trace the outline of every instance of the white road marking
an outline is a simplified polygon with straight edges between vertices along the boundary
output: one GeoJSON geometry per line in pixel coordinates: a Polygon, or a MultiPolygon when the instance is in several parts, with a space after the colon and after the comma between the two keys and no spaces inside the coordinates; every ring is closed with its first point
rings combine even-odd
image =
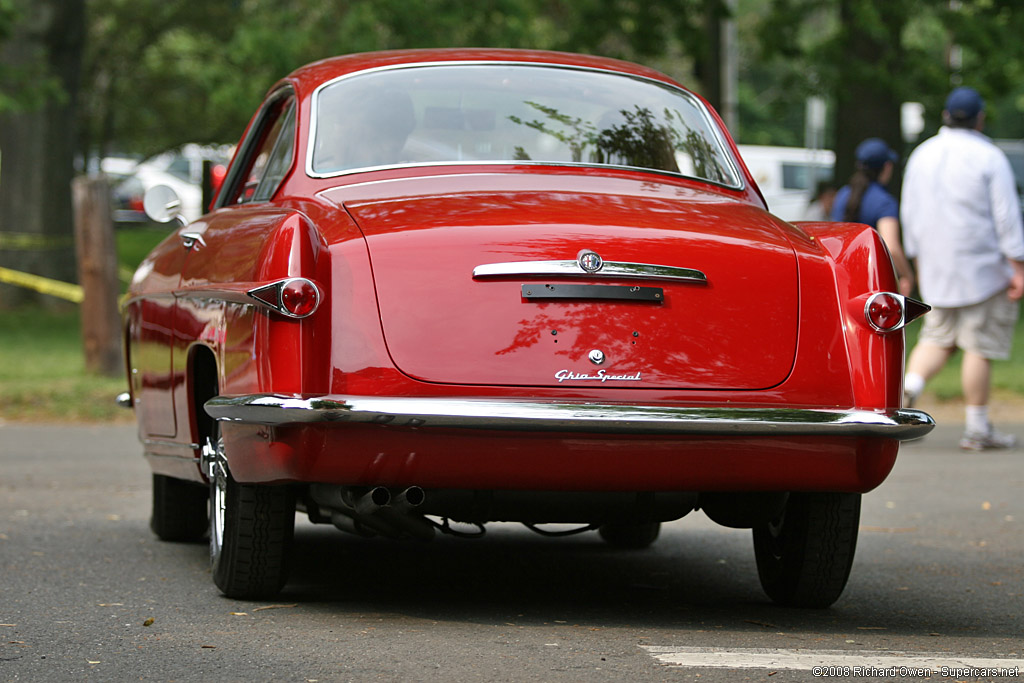
{"type": "Polygon", "coordinates": [[[967,657],[940,653],[925,653],[898,651],[862,651],[838,650],[651,646],[640,646],[661,663],[669,666],[697,668],[763,669],[805,670],[835,676],[866,675],[884,676],[893,675],[915,675],[924,676],[930,673],[956,677],[1001,676],[1020,677],[1024,666],[1024,659],[967,657]]]}

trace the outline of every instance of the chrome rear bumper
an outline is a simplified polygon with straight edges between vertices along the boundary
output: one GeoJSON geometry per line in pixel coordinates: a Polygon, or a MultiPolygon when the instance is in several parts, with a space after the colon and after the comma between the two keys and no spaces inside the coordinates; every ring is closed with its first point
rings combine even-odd
{"type": "Polygon", "coordinates": [[[334,396],[299,398],[267,394],[216,398],[205,403],[205,411],[215,419],[249,424],[278,425],[302,423],[363,423],[410,427],[478,429],[500,431],[534,431],[640,435],[821,436],[874,437],[907,440],[923,437],[935,426],[934,420],[924,412],[906,409],[885,411],[740,407],[693,407],[476,399],[334,396]]]}

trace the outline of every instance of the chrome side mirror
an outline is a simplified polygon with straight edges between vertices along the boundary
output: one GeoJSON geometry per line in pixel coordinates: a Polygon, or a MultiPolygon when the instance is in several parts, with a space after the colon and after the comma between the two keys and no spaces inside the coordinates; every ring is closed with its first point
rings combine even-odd
{"type": "Polygon", "coordinates": [[[181,200],[173,189],[165,185],[156,185],[146,191],[143,200],[143,207],[146,214],[150,219],[158,223],[165,223],[178,219],[184,226],[186,222],[181,213],[181,200]]]}

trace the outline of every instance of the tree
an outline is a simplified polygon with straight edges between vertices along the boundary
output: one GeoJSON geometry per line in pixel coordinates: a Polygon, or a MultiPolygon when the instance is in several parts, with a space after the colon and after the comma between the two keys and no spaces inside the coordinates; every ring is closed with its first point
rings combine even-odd
{"type": "MultiPolygon", "coordinates": [[[[4,78],[5,95],[0,100],[0,265],[67,281],[75,280],[75,265],[72,235],[71,183],[75,142],[74,106],[78,90],[80,57],[84,38],[84,0],[5,0],[0,7],[5,10],[0,27],[7,28],[7,39],[0,48],[0,73],[4,78]]],[[[34,292],[6,287],[2,296],[5,304],[36,300],[34,292]]]]}
{"type": "Polygon", "coordinates": [[[1012,126],[1021,119],[1024,85],[1024,45],[1016,38],[1024,29],[1024,17],[1013,0],[904,0],[884,3],[871,0],[772,0],[759,28],[764,64],[788,63],[786,90],[800,98],[813,93],[825,96],[831,104],[838,180],[848,177],[854,167],[853,150],[862,139],[871,136],[883,137],[893,148],[909,152],[900,135],[900,104],[909,101],[925,103],[928,126],[926,136],[938,129],[943,102],[951,87],[962,82],[974,86],[989,100],[989,132],[998,137],[1002,130],[1024,132],[1012,126]]]}
{"type": "Polygon", "coordinates": [[[901,149],[900,109],[903,98],[900,76],[906,58],[901,39],[913,3],[905,2],[876,3],[871,0],[839,0],[839,24],[844,27],[824,48],[833,55],[836,72],[833,94],[834,107],[836,168],[840,173],[837,179],[849,177],[855,165],[855,149],[862,140],[871,137],[881,137],[894,149],[901,149]]]}
{"type": "MultiPolygon", "coordinates": [[[[80,157],[87,159],[128,151],[145,156],[188,142],[207,142],[224,139],[226,132],[221,122],[227,115],[208,105],[217,83],[211,81],[210,73],[222,71],[221,65],[230,60],[230,38],[248,19],[235,0],[213,0],[203,3],[159,0],[87,0],[88,41],[83,57],[82,74],[84,87],[78,115],[80,134],[80,157]]],[[[243,66],[233,73],[234,81],[248,81],[251,76],[243,66]]],[[[240,131],[232,129],[229,137],[236,137],[240,131]]]]}
{"type": "MultiPolygon", "coordinates": [[[[694,82],[692,64],[708,74],[718,58],[705,34],[727,14],[725,0],[461,0],[291,0],[213,0],[201,4],[160,0],[88,0],[91,43],[85,61],[86,98],[82,108],[83,154],[94,155],[122,149],[147,155],[189,142],[228,142],[236,140],[270,84],[299,66],[335,54],[375,50],[449,46],[526,47],[586,52],[644,61],[685,82],[694,82]]],[[[706,92],[718,82],[709,75],[710,85],[696,89],[706,92]]]]}

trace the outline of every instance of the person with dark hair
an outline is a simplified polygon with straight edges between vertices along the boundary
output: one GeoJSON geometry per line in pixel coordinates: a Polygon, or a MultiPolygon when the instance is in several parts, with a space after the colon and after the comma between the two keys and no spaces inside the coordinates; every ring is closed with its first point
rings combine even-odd
{"type": "Polygon", "coordinates": [[[992,360],[1009,358],[1021,298],[1024,294],[1024,227],[1013,173],[1006,155],[981,132],[985,121],[984,102],[975,90],[961,86],[949,94],[943,114],[944,126],[938,134],[922,143],[909,158],[904,181],[902,214],[907,253],[917,260],[922,298],[933,307],[924,322],[918,342],[910,355],[905,382],[905,403],[911,403],[959,347],[964,351],[960,379],[966,405],[966,424],[960,447],[972,451],[1015,446],[1016,437],[996,431],[988,418],[992,360]]]}
{"type": "Polygon", "coordinates": [[[409,94],[398,90],[356,90],[342,92],[347,98],[321,102],[317,135],[317,148],[314,158],[314,169],[318,172],[332,172],[396,164],[402,162],[402,151],[410,134],[416,126],[414,107],[409,94]]]}
{"type": "Polygon", "coordinates": [[[832,207],[832,220],[863,223],[871,226],[879,232],[891,255],[899,281],[900,294],[909,295],[913,289],[914,283],[913,272],[903,250],[900,234],[899,209],[897,200],[884,188],[893,176],[898,156],[881,138],[868,138],[859,144],[856,150],[856,169],[848,183],[838,191],[832,207]]]}
{"type": "Polygon", "coordinates": [[[807,221],[827,221],[831,220],[831,213],[838,188],[831,180],[820,180],[817,184],[813,195],[800,220],[807,221]]]}

